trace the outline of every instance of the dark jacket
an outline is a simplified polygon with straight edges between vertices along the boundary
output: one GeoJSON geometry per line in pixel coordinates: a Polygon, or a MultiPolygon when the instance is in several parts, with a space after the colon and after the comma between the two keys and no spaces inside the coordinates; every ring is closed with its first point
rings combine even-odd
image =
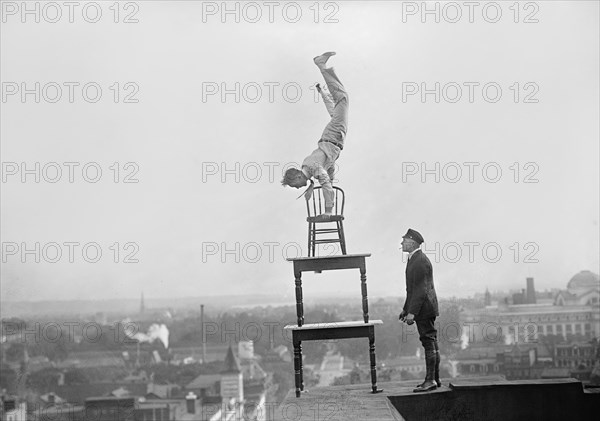
{"type": "Polygon", "coordinates": [[[417,250],[409,260],[406,267],[406,287],[407,295],[404,307],[404,312],[414,314],[414,320],[422,320],[439,316],[438,304],[433,279],[433,271],[431,263],[427,256],[421,250],[417,250]]]}

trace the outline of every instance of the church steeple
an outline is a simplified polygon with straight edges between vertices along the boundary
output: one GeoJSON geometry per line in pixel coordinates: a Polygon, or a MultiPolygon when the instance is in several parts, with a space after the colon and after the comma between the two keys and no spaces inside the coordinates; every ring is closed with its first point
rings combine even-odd
{"type": "Polygon", "coordinates": [[[236,374],[241,372],[241,370],[238,359],[234,355],[231,345],[230,344],[225,358],[224,365],[224,369],[220,373],[236,373],[236,374]]]}
{"type": "Polygon", "coordinates": [[[140,314],[143,314],[145,310],[144,295],[143,290],[141,294],[140,310],[140,314]]]}
{"type": "Polygon", "coordinates": [[[225,358],[223,370],[221,372],[221,395],[223,402],[230,402],[232,398],[237,402],[243,402],[244,398],[243,375],[238,360],[234,354],[230,344],[225,358]]]}
{"type": "Polygon", "coordinates": [[[491,295],[487,287],[486,290],[484,298],[484,305],[487,306],[491,306],[491,295]]]}

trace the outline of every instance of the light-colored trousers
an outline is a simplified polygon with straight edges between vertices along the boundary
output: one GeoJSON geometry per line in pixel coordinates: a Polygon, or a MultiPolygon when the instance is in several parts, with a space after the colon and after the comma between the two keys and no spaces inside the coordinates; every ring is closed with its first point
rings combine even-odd
{"type": "Polygon", "coordinates": [[[321,72],[326,82],[327,88],[320,91],[327,110],[331,117],[330,121],[325,128],[322,134],[321,139],[325,141],[331,141],[342,149],[347,131],[348,123],[348,116],[349,100],[347,92],[335,72],[333,68],[321,68],[321,72]]]}

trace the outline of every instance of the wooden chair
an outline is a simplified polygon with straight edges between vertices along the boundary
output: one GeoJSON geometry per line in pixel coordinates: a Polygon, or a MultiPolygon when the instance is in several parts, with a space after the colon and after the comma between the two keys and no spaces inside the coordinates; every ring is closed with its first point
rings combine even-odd
{"type": "Polygon", "coordinates": [[[345,201],[345,195],[343,190],[339,187],[333,186],[335,197],[335,203],[332,216],[326,219],[321,218],[318,216],[325,212],[325,202],[321,186],[316,186],[311,199],[307,200],[308,244],[308,257],[315,257],[315,253],[317,244],[336,243],[340,244],[342,255],[346,255],[346,245],[343,224],[344,216],[343,216],[345,201]],[[337,234],[337,238],[316,238],[324,234],[333,234],[337,234]],[[323,224],[335,223],[337,227],[333,228],[330,224],[327,228],[316,228],[323,224]]]}

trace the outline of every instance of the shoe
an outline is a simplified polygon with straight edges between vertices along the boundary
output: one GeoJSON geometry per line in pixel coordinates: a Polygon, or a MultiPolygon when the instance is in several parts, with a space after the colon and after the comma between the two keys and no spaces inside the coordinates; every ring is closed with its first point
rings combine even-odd
{"type": "MultiPolygon", "coordinates": [[[[435,382],[437,387],[440,388],[442,385],[440,380],[439,379],[435,379],[434,382],[435,382]]],[[[425,381],[423,382],[416,387],[418,388],[423,387],[423,386],[425,383],[425,381]]]]}
{"type": "Polygon", "coordinates": [[[320,68],[325,68],[327,62],[330,57],[336,54],[335,52],[326,52],[322,54],[322,55],[314,57],[313,62],[320,68]]]}
{"type": "Polygon", "coordinates": [[[434,381],[430,380],[426,380],[424,383],[418,386],[414,389],[413,390],[414,393],[418,393],[431,391],[436,389],[437,387],[436,383],[434,381]]]}

